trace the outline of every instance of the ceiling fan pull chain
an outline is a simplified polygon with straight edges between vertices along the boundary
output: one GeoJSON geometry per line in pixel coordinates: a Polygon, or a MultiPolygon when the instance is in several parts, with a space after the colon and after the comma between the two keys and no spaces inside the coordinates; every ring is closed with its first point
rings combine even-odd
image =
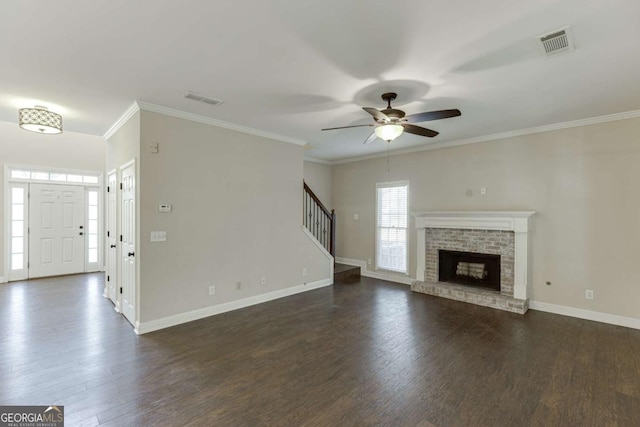
{"type": "Polygon", "coordinates": [[[387,172],[390,173],[390,151],[389,147],[390,145],[390,141],[387,141],[387,172]]]}

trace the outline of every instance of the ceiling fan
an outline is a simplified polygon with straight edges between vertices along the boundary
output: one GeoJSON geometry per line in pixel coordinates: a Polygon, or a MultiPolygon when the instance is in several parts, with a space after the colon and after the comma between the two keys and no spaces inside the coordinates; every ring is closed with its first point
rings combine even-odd
{"type": "Polygon", "coordinates": [[[461,112],[457,109],[442,110],[412,114],[407,116],[404,111],[397,109],[391,108],[391,102],[397,98],[397,93],[384,93],[381,97],[387,104],[387,108],[383,110],[379,110],[371,107],[363,107],[364,110],[373,116],[375,124],[356,125],[321,129],[321,131],[351,128],[356,127],[368,127],[375,126],[375,130],[363,143],[368,144],[374,141],[378,137],[388,142],[392,141],[398,137],[404,132],[427,137],[435,137],[439,133],[433,130],[411,124],[460,116],[461,112]]]}

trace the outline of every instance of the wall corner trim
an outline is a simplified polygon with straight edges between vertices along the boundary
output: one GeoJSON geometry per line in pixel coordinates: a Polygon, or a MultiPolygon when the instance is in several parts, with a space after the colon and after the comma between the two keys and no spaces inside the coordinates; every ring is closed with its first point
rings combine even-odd
{"type": "Polygon", "coordinates": [[[333,276],[329,278],[270,292],[238,300],[212,306],[146,322],[137,322],[133,332],[139,335],[170,327],[219,314],[240,309],[297,294],[325,287],[333,284],[333,276]]]}
{"type": "Polygon", "coordinates": [[[640,329],[640,319],[621,316],[605,313],[565,306],[535,301],[530,301],[529,306],[530,309],[540,311],[566,316],[599,322],[636,329],[640,329]]]}

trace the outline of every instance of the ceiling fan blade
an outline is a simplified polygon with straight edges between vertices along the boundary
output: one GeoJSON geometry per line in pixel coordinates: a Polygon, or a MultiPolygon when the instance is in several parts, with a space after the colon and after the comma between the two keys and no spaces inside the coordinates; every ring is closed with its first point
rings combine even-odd
{"type": "Polygon", "coordinates": [[[402,124],[403,127],[405,132],[412,134],[428,137],[434,137],[436,136],[440,133],[433,130],[410,124],[402,124]]]}
{"type": "Polygon", "coordinates": [[[360,127],[367,127],[376,126],[373,124],[366,124],[362,125],[356,125],[337,127],[320,129],[323,131],[330,130],[342,129],[360,127]]]}
{"type": "Polygon", "coordinates": [[[373,132],[364,142],[364,144],[368,144],[371,143],[376,140],[377,136],[375,132],[373,132]]]}
{"type": "Polygon", "coordinates": [[[373,116],[376,120],[377,121],[382,121],[386,122],[390,121],[389,117],[380,111],[374,108],[368,107],[363,107],[363,111],[364,110],[373,116]]]}
{"type": "Polygon", "coordinates": [[[417,123],[448,118],[460,116],[461,112],[457,109],[450,109],[448,110],[441,110],[421,113],[409,115],[405,117],[407,123],[417,123]]]}

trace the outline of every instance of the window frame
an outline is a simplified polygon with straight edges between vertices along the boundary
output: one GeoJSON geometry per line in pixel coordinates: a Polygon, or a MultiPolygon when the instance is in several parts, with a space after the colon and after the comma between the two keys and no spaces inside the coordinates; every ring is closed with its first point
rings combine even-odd
{"type": "Polygon", "coordinates": [[[387,271],[396,274],[409,275],[409,214],[410,184],[408,180],[401,181],[396,181],[376,183],[375,206],[375,211],[374,215],[375,221],[375,252],[374,257],[375,261],[374,266],[375,270],[387,271]],[[405,258],[404,262],[405,266],[404,270],[395,269],[380,265],[379,255],[380,239],[380,228],[403,228],[401,227],[381,227],[379,224],[380,189],[385,188],[395,188],[397,187],[406,187],[405,228],[404,226],[405,236],[405,258]]]}

